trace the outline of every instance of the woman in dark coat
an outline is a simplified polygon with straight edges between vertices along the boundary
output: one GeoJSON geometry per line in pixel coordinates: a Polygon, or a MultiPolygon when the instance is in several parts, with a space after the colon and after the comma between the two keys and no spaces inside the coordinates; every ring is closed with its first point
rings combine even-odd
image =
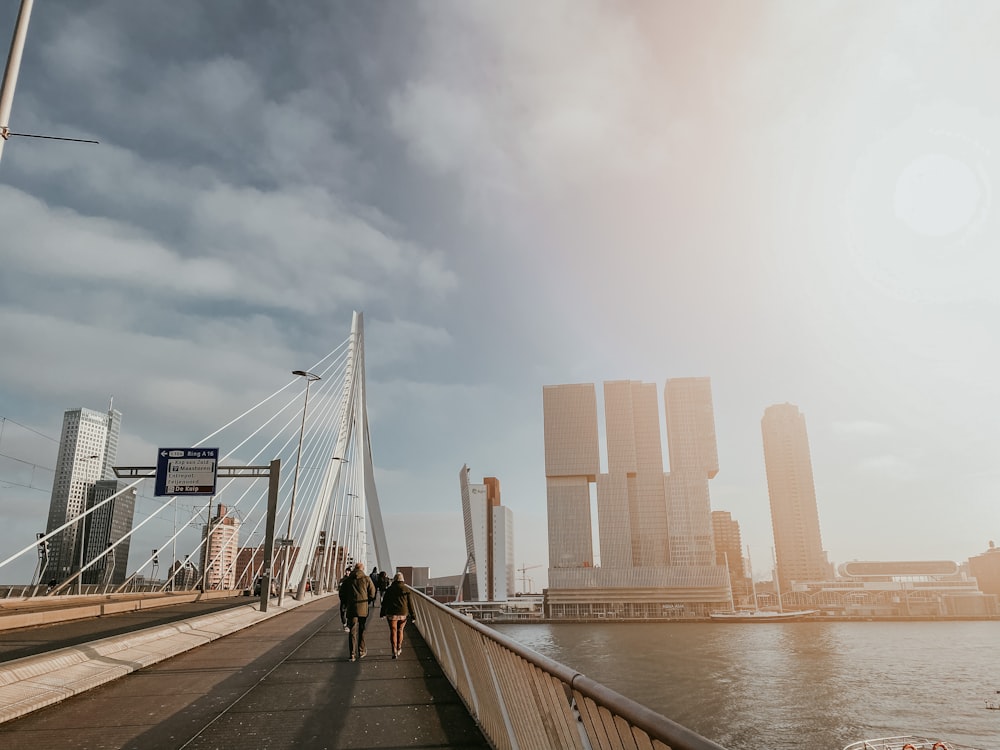
{"type": "Polygon", "coordinates": [[[401,572],[397,572],[392,582],[382,597],[381,603],[380,616],[388,618],[390,634],[390,643],[393,654],[392,658],[397,659],[401,652],[403,641],[403,631],[408,618],[412,620],[413,612],[410,602],[410,596],[404,582],[404,577],[401,572]]]}

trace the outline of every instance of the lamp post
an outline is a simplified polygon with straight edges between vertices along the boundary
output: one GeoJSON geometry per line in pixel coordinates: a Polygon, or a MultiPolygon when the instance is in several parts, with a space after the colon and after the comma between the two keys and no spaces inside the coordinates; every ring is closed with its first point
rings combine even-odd
{"type": "Polygon", "coordinates": [[[0,89],[0,156],[2,156],[4,143],[9,138],[9,123],[15,86],[17,81],[24,45],[33,4],[33,0],[21,0],[21,2],[14,33],[0,89]]]}
{"type": "Polygon", "coordinates": [[[291,374],[306,378],[306,383],[304,403],[298,443],[295,469],[293,477],[293,483],[286,534],[284,564],[282,568],[282,583],[279,589],[278,606],[281,607],[288,582],[288,576],[291,553],[291,540],[293,515],[296,496],[304,429],[306,420],[310,383],[322,379],[319,375],[307,371],[297,370],[291,374]]]}

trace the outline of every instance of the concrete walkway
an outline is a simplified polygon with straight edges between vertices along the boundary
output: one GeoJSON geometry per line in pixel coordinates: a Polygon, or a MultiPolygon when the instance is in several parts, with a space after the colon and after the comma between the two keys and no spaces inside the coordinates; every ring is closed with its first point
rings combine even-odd
{"type": "Polygon", "coordinates": [[[370,620],[366,658],[352,664],[347,658],[347,634],[342,630],[336,596],[308,601],[294,609],[15,720],[0,724],[0,746],[8,750],[35,750],[46,747],[88,750],[147,750],[279,748],[327,749],[342,748],[489,748],[485,740],[446,679],[416,629],[409,626],[401,659],[391,660],[386,623],[376,617],[370,620]]]}

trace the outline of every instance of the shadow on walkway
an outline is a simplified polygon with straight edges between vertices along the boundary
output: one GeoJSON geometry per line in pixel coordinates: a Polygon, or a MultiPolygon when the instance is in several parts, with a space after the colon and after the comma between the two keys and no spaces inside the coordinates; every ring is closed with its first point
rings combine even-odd
{"type": "Polygon", "coordinates": [[[366,659],[348,662],[348,635],[341,627],[337,597],[323,598],[20,719],[0,725],[0,745],[7,750],[37,750],[41,747],[78,748],[89,750],[164,750],[224,748],[399,748],[410,747],[485,748],[489,747],[413,625],[408,627],[402,657],[392,660],[386,623],[376,617],[369,619],[366,659]]]}

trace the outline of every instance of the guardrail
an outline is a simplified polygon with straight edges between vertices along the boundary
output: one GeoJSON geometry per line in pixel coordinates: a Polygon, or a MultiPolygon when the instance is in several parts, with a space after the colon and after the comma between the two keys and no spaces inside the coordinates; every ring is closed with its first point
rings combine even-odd
{"type": "Polygon", "coordinates": [[[640,750],[725,750],[719,745],[554,660],[548,658],[410,588],[417,626],[443,671],[492,746],[498,750],[531,750],[539,747],[614,750],[625,748],[640,750]]]}

